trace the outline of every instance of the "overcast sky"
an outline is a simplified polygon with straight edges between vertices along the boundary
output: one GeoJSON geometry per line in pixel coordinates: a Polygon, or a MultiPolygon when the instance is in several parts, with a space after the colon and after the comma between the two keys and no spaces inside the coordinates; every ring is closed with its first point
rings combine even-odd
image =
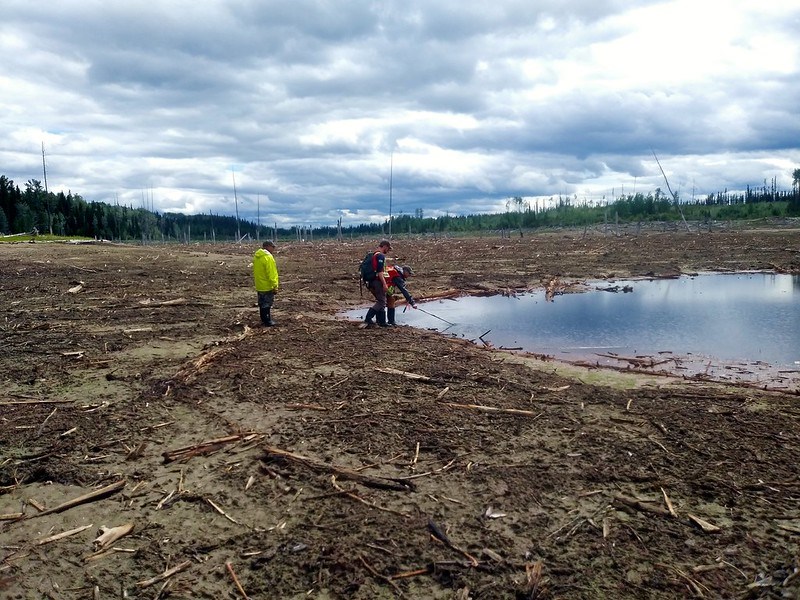
{"type": "Polygon", "coordinates": [[[79,193],[86,199],[173,212],[235,214],[235,198],[242,217],[272,225],[332,225],[384,220],[389,214],[390,182],[393,215],[423,210],[426,216],[501,211],[510,197],[547,198],[561,194],[587,201],[666,187],[652,153],[659,157],[673,190],[684,198],[763,185],[776,177],[779,189],[791,189],[791,172],[800,166],[800,5],[797,0],[375,0],[115,0],[4,0],[0,29],[0,171],[22,188],[29,179],[43,180],[42,142],[46,152],[48,190],[79,193]]]}

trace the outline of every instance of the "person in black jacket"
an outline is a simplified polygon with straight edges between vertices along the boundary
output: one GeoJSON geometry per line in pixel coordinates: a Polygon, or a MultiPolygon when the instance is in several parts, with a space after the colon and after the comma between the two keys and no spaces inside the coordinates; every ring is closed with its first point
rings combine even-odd
{"type": "Polygon", "coordinates": [[[373,252],[370,258],[365,257],[365,263],[368,259],[371,264],[370,275],[368,279],[362,271],[365,283],[372,294],[375,298],[376,302],[369,310],[365,319],[365,323],[367,327],[374,325],[372,318],[375,317],[379,326],[383,327],[387,327],[386,317],[387,295],[388,285],[384,275],[386,259],[386,253],[392,249],[390,242],[387,240],[382,240],[378,245],[377,251],[373,252]]]}

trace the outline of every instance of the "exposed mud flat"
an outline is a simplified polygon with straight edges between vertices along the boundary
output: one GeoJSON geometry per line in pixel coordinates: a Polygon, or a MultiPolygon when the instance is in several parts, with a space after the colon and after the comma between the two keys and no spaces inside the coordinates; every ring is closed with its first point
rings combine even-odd
{"type": "MultiPolygon", "coordinates": [[[[281,243],[277,255],[283,287],[273,312],[280,326],[260,329],[250,277],[251,246],[155,246],[36,244],[0,244],[0,541],[0,597],[15,598],[549,598],[799,597],[800,401],[796,393],[690,378],[647,375],[646,364],[619,373],[500,352],[411,327],[366,331],[334,315],[364,302],[356,281],[357,264],[371,242],[281,243]],[[123,535],[98,539],[102,526],[123,535]]],[[[409,281],[415,297],[435,297],[450,293],[499,293],[570,285],[571,280],[665,275],[713,270],[768,270],[800,274],[800,229],[700,233],[670,232],[615,237],[578,231],[512,238],[486,237],[395,240],[398,262],[412,264],[418,276],[409,281]]]]}

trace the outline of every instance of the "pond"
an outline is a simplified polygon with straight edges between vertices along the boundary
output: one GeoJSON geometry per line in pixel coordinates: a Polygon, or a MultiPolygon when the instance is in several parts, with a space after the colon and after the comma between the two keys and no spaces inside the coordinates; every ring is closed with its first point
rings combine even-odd
{"type": "MultiPolygon", "coordinates": [[[[800,376],[800,276],[757,272],[732,274],[706,273],[670,279],[626,280],[586,282],[586,292],[558,295],[548,302],[543,291],[512,296],[466,297],[422,303],[419,310],[398,308],[397,323],[435,330],[495,347],[544,354],[562,360],[616,366],[655,368],[659,366],[688,375],[704,374],[714,378],[767,383],[774,387],[796,387],[800,376]]],[[[349,317],[363,318],[364,310],[348,312],[349,317]]]]}

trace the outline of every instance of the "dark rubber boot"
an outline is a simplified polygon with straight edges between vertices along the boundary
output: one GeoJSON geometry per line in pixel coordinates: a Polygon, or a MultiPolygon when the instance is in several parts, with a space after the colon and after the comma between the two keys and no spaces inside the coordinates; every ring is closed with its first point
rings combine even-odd
{"type": "Polygon", "coordinates": [[[396,309],[394,308],[387,308],[387,325],[391,327],[397,326],[396,325],[395,319],[396,309]]]}
{"type": "Polygon", "coordinates": [[[273,324],[270,317],[270,309],[261,308],[259,309],[260,317],[263,326],[270,326],[273,324]]]}
{"type": "Polygon", "coordinates": [[[275,326],[276,324],[271,318],[271,309],[265,309],[266,316],[266,320],[264,320],[264,325],[268,327],[275,326]]]}
{"type": "Polygon", "coordinates": [[[368,325],[374,324],[373,323],[372,319],[376,316],[376,312],[374,308],[369,308],[369,309],[364,320],[364,322],[368,325]]]}
{"type": "Polygon", "coordinates": [[[376,319],[379,327],[383,327],[383,328],[387,327],[386,316],[386,312],[383,310],[381,310],[376,313],[376,319]]]}

